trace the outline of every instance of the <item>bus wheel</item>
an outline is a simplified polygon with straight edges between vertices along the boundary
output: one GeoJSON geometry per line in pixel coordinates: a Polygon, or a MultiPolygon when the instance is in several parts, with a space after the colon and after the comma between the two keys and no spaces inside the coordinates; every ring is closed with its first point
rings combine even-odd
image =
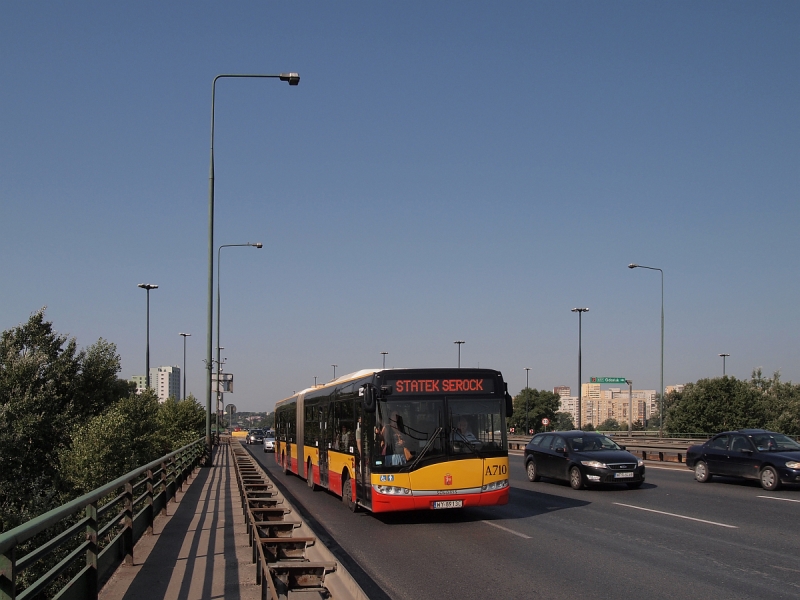
{"type": "Polygon", "coordinates": [[[342,480],[343,481],[342,494],[342,500],[345,506],[352,512],[357,512],[357,503],[353,497],[351,480],[348,474],[344,473],[342,480]]]}
{"type": "Polygon", "coordinates": [[[310,458],[307,464],[307,485],[312,491],[316,491],[318,488],[314,481],[313,468],[310,458]]]}

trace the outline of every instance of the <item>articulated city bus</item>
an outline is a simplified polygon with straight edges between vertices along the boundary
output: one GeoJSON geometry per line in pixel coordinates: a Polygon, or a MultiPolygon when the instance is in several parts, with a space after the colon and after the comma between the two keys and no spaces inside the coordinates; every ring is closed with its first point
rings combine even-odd
{"type": "Polygon", "coordinates": [[[359,506],[375,512],[453,508],[507,504],[509,487],[506,417],[511,415],[511,400],[500,372],[487,369],[384,369],[358,371],[321,386],[306,389],[276,403],[276,460],[283,470],[305,478],[312,489],[326,488],[341,496],[344,503],[354,512],[359,506]]]}

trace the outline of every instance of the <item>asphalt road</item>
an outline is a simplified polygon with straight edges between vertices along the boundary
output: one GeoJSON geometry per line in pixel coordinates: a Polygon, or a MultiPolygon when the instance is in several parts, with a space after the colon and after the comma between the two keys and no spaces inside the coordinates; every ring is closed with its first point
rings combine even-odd
{"type": "Polygon", "coordinates": [[[545,480],[531,484],[525,476],[521,455],[510,456],[511,484],[510,502],[507,506],[446,511],[417,512],[376,516],[363,512],[351,514],[336,496],[325,491],[311,492],[303,479],[281,473],[272,454],[264,455],[260,446],[248,447],[269,471],[271,476],[372,599],[415,600],[450,596],[461,599],[512,598],[643,598],[800,598],[800,488],[766,492],[756,483],[717,478],[706,484],[696,483],[690,470],[647,465],[647,482],[638,490],[613,487],[576,491],[565,484],[545,480]]]}

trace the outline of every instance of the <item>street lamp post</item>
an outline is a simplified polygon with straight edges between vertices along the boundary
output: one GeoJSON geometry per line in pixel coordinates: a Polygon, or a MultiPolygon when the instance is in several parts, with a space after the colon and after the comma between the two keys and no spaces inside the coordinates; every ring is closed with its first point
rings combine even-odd
{"type": "Polygon", "coordinates": [[[207,326],[206,387],[206,446],[208,459],[205,465],[210,466],[210,460],[212,447],[211,428],[211,402],[213,362],[213,284],[214,212],[214,145],[215,123],[215,91],[217,80],[223,78],[276,78],[288,82],[290,86],[298,85],[300,77],[297,73],[284,73],[277,75],[249,74],[224,74],[216,76],[212,83],[211,128],[209,185],[209,225],[208,258],[207,326]]]}
{"type": "Polygon", "coordinates": [[[577,412],[578,422],[577,426],[579,430],[582,429],[582,410],[581,385],[582,377],[581,373],[582,359],[582,314],[589,311],[589,308],[573,308],[570,312],[576,312],[579,316],[579,344],[578,367],[578,395],[577,412]]]}
{"type": "Polygon", "coordinates": [[[460,351],[461,345],[465,343],[465,341],[461,340],[454,341],[454,342],[458,347],[458,368],[460,368],[460,351]]]}
{"type": "Polygon", "coordinates": [[[150,369],[149,334],[149,294],[150,290],[158,288],[158,285],[152,284],[138,284],[138,287],[146,290],[147,294],[146,327],[146,373],[145,377],[146,385],[145,384],[146,389],[150,389],[150,369]]]}
{"type": "Polygon", "coordinates": [[[337,379],[336,378],[336,369],[338,365],[334,364],[330,365],[333,367],[333,380],[337,379]]]}
{"type": "Polygon", "coordinates": [[[530,368],[525,367],[526,375],[525,407],[526,425],[526,436],[529,432],[528,408],[529,388],[529,374],[530,368]]]}
{"type": "Polygon", "coordinates": [[[184,400],[186,397],[186,338],[192,335],[188,333],[179,333],[179,335],[183,337],[183,394],[182,396],[184,400]]]}
{"type": "Polygon", "coordinates": [[[660,384],[661,398],[659,404],[659,437],[663,437],[663,405],[665,400],[664,395],[664,371],[663,367],[664,363],[664,274],[662,269],[635,264],[634,262],[628,265],[629,269],[642,268],[661,272],[661,355],[660,378],[660,384]]]}
{"type": "Polygon", "coordinates": [[[632,380],[626,380],[626,382],[629,386],[629,436],[632,435],[633,408],[632,385],[632,380]]]}
{"type": "Polygon", "coordinates": [[[727,353],[722,353],[718,355],[723,358],[723,378],[726,374],[725,363],[726,357],[728,357],[731,355],[727,353]]]}
{"type": "Polygon", "coordinates": [[[222,245],[218,247],[217,267],[217,324],[216,328],[217,348],[217,357],[216,361],[217,367],[217,426],[217,435],[219,435],[220,403],[221,401],[220,382],[221,376],[221,362],[220,353],[221,349],[220,326],[221,302],[220,290],[221,278],[221,251],[223,248],[236,247],[253,247],[259,249],[263,247],[263,244],[259,242],[255,243],[232,244],[222,245]]]}
{"type": "Polygon", "coordinates": [[[383,360],[383,369],[385,369],[386,355],[389,353],[385,351],[381,352],[381,353],[383,360]]]}

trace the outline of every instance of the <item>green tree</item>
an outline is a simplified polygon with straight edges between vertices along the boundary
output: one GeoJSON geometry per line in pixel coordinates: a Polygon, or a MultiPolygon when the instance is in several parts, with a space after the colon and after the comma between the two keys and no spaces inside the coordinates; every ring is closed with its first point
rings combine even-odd
{"type": "Polygon", "coordinates": [[[157,421],[160,433],[163,439],[162,455],[178,449],[196,440],[204,435],[205,429],[205,410],[191,393],[186,399],[179,401],[171,397],[159,406],[157,421]]]}
{"type": "Polygon", "coordinates": [[[762,377],[761,368],[753,371],[749,385],[763,393],[763,400],[766,412],[766,421],[764,428],[792,435],[800,435],[800,385],[780,381],[780,372],[775,372],[770,380],[762,377]]]}
{"type": "Polygon", "coordinates": [[[550,391],[525,388],[513,399],[514,410],[509,425],[524,431],[526,423],[526,399],[527,401],[528,427],[536,432],[542,431],[544,427],[540,421],[544,418],[548,418],[552,424],[555,420],[555,415],[559,408],[560,400],[558,395],[550,391]]]}
{"type": "Polygon", "coordinates": [[[728,376],[718,378],[702,379],[695,383],[687,384],[682,392],[673,392],[669,395],[667,413],[665,423],[667,430],[672,433],[707,433],[744,428],[760,428],[765,426],[768,416],[766,394],[756,385],[728,376]]]}
{"type": "Polygon", "coordinates": [[[553,423],[555,430],[560,431],[567,431],[575,429],[574,419],[571,414],[567,412],[555,412],[555,419],[553,423]]]}
{"type": "Polygon", "coordinates": [[[150,389],[139,395],[133,394],[117,402],[102,414],[94,417],[85,424],[77,427],[73,434],[71,447],[61,452],[60,459],[63,475],[74,487],[76,494],[86,493],[111,481],[138,467],[154,460],[164,454],[165,437],[159,430],[158,416],[160,408],[155,393],[150,389]]]}
{"type": "Polygon", "coordinates": [[[51,323],[45,320],[44,308],[31,315],[27,322],[5,331],[0,336],[0,470],[0,531],[5,531],[62,503],[69,490],[61,477],[58,454],[69,444],[71,430],[103,410],[117,399],[117,394],[128,389],[116,376],[120,368],[115,346],[101,339],[87,350],[79,350],[76,341],[56,332],[51,323]]]}
{"type": "MultiPolygon", "coordinates": [[[[619,422],[613,418],[608,418],[597,426],[597,431],[620,431],[621,427],[619,422]]],[[[627,422],[625,428],[627,431],[627,422]]]]}

